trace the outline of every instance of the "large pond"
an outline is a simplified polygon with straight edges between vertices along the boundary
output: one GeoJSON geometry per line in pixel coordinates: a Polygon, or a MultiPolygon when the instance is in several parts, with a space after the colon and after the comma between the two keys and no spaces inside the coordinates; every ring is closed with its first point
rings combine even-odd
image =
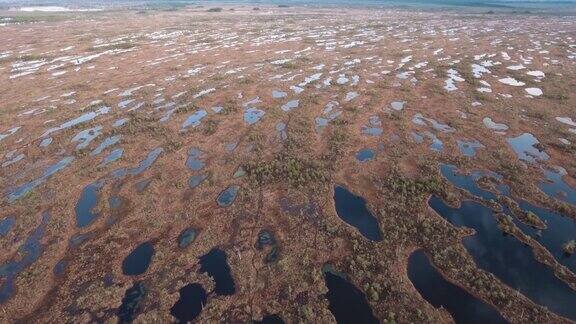
{"type": "Polygon", "coordinates": [[[366,202],[363,198],[352,193],[345,188],[337,185],[334,188],[334,199],[337,215],[347,223],[353,226],[366,238],[372,241],[382,241],[382,235],[378,221],[367,208],[366,202]]]}
{"type": "Polygon", "coordinates": [[[147,290],[145,286],[142,282],[135,282],[132,287],[127,290],[122,300],[122,304],[117,311],[117,315],[120,323],[131,323],[136,317],[142,308],[142,304],[147,294],[147,290]]]}
{"type": "MultiPolygon", "coordinates": [[[[515,217],[511,218],[515,225],[524,233],[539,241],[559,262],[565,265],[573,271],[576,271],[576,257],[565,255],[561,245],[573,239],[576,232],[576,223],[573,219],[551,211],[541,207],[535,206],[523,200],[517,200],[518,205],[523,212],[531,212],[547,225],[545,229],[538,229],[531,226],[527,225],[515,217]]],[[[487,171],[474,171],[469,174],[464,174],[458,171],[457,167],[450,165],[441,165],[441,174],[456,187],[463,189],[480,198],[487,200],[497,201],[497,194],[479,187],[477,181],[481,176],[492,178],[498,180],[502,180],[501,176],[493,172],[487,171]]],[[[500,194],[512,198],[509,188],[506,185],[500,184],[496,188],[500,194]]],[[[503,206],[506,213],[511,215],[512,213],[507,207],[503,206]]]]}
{"type": "Polygon", "coordinates": [[[545,306],[550,310],[558,314],[576,320],[576,292],[565,283],[556,277],[550,268],[536,260],[532,250],[513,236],[504,234],[499,228],[493,211],[479,203],[471,201],[465,201],[461,203],[461,207],[456,209],[448,206],[438,197],[433,196],[429,201],[429,205],[442,217],[457,227],[466,227],[474,229],[476,233],[463,239],[463,243],[479,268],[492,273],[504,283],[523,294],[536,303],[545,306]]]}
{"type": "Polygon", "coordinates": [[[180,298],[173,306],[170,311],[170,314],[176,318],[181,323],[187,323],[195,319],[201,312],[206,303],[207,297],[206,291],[204,289],[199,283],[195,283],[193,284],[188,284],[179,290],[180,298]]]}
{"type": "Polygon", "coordinates": [[[231,272],[231,270],[227,262],[227,258],[226,253],[222,250],[215,248],[208,253],[200,257],[200,266],[201,264],[200,272],[206,273],[213,278],[215,285],[214,292],[219,295],[233,295],[235,292],[235,284],[231,272]]]}
{"type": "Polygon", "coordinates": [[[78,227],[82,228],[87,226],[91,224],[99,215],[98,213],[93,211],[96,206],[98,202],[98,194],[104,183],[103,181],[98,181],[88,185],[82,190],[81,195],[77,203],[75,208],[76,218],[76,223],[78,227]]]}
{"type": "Polygon", "coordinates": [[[475,297],[462,288],[446,280],[431,263],[427,255],[423,251],[419,250],[411,254],[408,261],[408,275],[413,284],[420,294],[431,304],[437,308],[441,307],[447,310],[452,316],[456,323],[508,323],[494,307],[475,297]]]}
{"type": "Polygon", "coordinates": [[[151,242],[144,242],[135,248],[124,260],[122,264],[122,270],[124,275],[136,276],[144,273],[148,268],[151,262],[154,251],[153,246],[151,242]]]}
{"type": "Polygon", "coordinates": [[[328,289],[327,298],[329,302],[329,309],[332,313],[339,324],[358,323],[380,323],[374,315],[364,293],[348,280],[345,275],[334,271],[329,266],[325,266],[323,270],[326,285],[328,289]]]}
{"type": "Polygon", "coordinates": [[[50,215],[46,212],[44,212],[40,223],[36,229],[28,236],[24,242],[18,249],[18,253],[12,260],[8,261],[0,266],[0,276],[1,280],[0,291],[0,304],[5,303],[12,295],[14,291],[14,283],[20,273],[25,269],[38,260],[43,251],[43,247],[41,243],[50,215]]]}

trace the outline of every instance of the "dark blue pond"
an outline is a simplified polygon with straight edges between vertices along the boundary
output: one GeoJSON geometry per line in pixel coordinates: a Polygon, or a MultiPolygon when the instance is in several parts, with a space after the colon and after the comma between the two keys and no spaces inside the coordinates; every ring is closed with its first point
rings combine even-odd
{"type": "Polygon", "coordinates": [[[440,215],[455,226],[472,228],[476,231],[475,235],[464,238],[463,243],[479,268],[492,273],[503,282],[524,295],[536,303],[545,306],[550,310],[558,314],[576,320],[576,292],[565,283],[556,277],[550,268],[536,260],[531,248],[526,246],[512,235],[503,235],[491,210],[478,203],[470,201],[464,201],[458,209],[451,208],[440,199],[434,196],[429,201],[429,205],[440,215]]]}
{"type": "Polygon", "coordinates": [[[334,200],[337,214],[342,220],[358,229],[361,234],[366,238],[373,241],[382,241],[382,234],[377,220],[371,213],[366,206],[366,202],[363,198],[352,193],[343,187],[338,185],[334,187],[334,200]]]}
{"type": "MultiPolygon", "coordinates": [[[[497,195],[489,191],[482,189],[478,186],[476,181],[481,177],[484,176],[496,178],[499,178],[499,176],[495,174],[488,172],[476,171],[469,175],[467,174],[460,173],[456,167],[452,165],[441,164],[440,169],[442,175],[450,182],[457,187],[465,190],[476,196],[486,200],[492,200],[496,201],[498,199],[497,195]]],[[[507,189],[502,186],[498,188],[502,191],[507,192],[507,189]]]]}
{"type": "Polygon", "coordinates": [[[145,286],[142,282],[135,282],[133,286],[126,291],[121,304],[117,311],[117,315],[120,323],[131,323],[136,317],[141,310],[143,301],[147,294],[147,290],[145,286]]]}
{"type": "Polygon", "coordinates": [[[43,212],[41,222],[35,230],[31,233],[23,244],[19,247],[17,255],[12,260],[0,265],[0,279],[2,277],[0,289],[0,304],[6,302],[12,295],[14,291],[14,282],[18,274],[36,261],[41,256],[43,249],[40,241],[43,235],[50,216],[47,212],[43,212]]]}
{"type": "Polygon", "coordinates": [[[96,206],[98,202],[98,198],[99,192],[105,182],[99,181],[88,185],[82,190],[80,198],[77,203],[75,208],[76,218],[76,223],[78,227],[82,228],[88,226],[100,215],[92,211],[96,206]]]}
{"type": "Polygon", "coordinates": [[[568,241],[576,238],[576,221],[570,218],[543,208],[535,206],[525,201],[519,201],[520,208],[525,211],[530,211],[538,216],[542,221],[546,223],[546,229],[540,230],[527,225],[514,218],[514,223],[519,227],[521,231],[540,242],[560,263],[566,266],[571,270],[576,273],[576,256],[567,256],[562,249],[562,245],[568,241]]]}
{"type": "Polygon", "coordinates": [[[179,323],[187,323],[195,319],[201,312],[205,304],[206,304],[207,296],[206,292],[200,284],[195,283],[193,284],[189,284],[179,290],[180,298],[173,306],[170,311],[170,314],[176,318],[179,323]]]}
{"type": "Polygon", "coordinates": [[[475,297],[460,287],[446,280],[430,262],[429,258],[423,251],[419,250],[411,254],[408,261],[408,275],[415,287],[422,296],[425,299],[436,308],[443,308],[450,312],[453,318],[456,323],[508,323],[494,307],[475,297]]]}
{"type": "Polygon", "coordinates": [[[227,207],[231,205],[234,201],[238,193],[240,187],[236,185],[233,185],[228,187],[228,188],[221,192],[217,198],[217,202],[219,206],[223,207],[227,207]]]}
{"type": "Polygon", "coordinates": [[[325,281],[328,291],[326,295],[329,302],[329,309],[332,313],[339,324],[346,324],[361,323],[365,324],[374,323],[379,323],[378,319],[374,316],[369,304],[364,293],[351,283],[340,275],[334,273],[330,271],[324,271],[325,281]]]}
{"type": "Polygon", "coordinates": [[[219,249],[215,248],[208,253],[200,257],[200,263],[201,265],[200,272],[206,273],[214,279],[215,283],[215,287],[214,292],[219,295],[233,295],[235,292],[235,284],[231,274],[231,270],[227,262],[227,257],[225,252],[219,249]]]}
{"type": "MultiPolygon", "coordinates": [[[[543,208],[535,206],[525,201],[519,200],[518,205],[524,211],[529,211],[537,215],[542,221],[546,223],[546,229],[540,230],[527,225],[515,217],[511,218],[521,231],[537,240],[561,263],[565,265],[573,271],[576,271],[576,258],[565,255],[561,246],[568,241],[574,239],[576,231],[576,221],[570,218],[543,208]]],[[[475,171],[468,175],[459,173],[455,166],[447,165],[441,165],[441,173],[454,185],[486,200],[497,199],[496,195],[492,192],[481,189],[475,181],[482,175],[499,179],[500,175],[487,171],[475,171]]],[[[510,192],[507,186],[498,184],[497,188],[500,193],[511,198],[510,192]]],[[[505,206],[503,211],[508,214],[512,214],[505,206]]]]}
{"type": "Polygon", "coordinates": [[[154,249],[152,243],[148,242],[144,242],[134,249],[123,261],[122,266],[123,274],[126,275],[134,276],[143,274],[148,268],[152,259],[154,253],[154,249]]]}

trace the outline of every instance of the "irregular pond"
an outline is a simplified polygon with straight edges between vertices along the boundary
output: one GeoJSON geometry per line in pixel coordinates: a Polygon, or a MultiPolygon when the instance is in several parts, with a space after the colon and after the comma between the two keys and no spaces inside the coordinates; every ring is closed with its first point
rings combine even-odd
{"type": "Polygon", "coordinates": [[[85,227],[91,224],[100,214],[93,212],[93,210],[96,206],[98,202],[98,197],[100,189],[103,187],[104,183],[103,181],[97,181],[86,186],[82,191],[79,199],[77,203],[75,208],[76,218],[76,225],[81,228],[85,227]]]}
{"type": "Polygon", "coordinates": [[[278,135],[282,141],[286,140],[287,139],[286,124],[283,122],[278,122],[277,124],[276,122],[275,128],[278,133],[278,135]]]}
{"type": "Polygon", "coordinates": [[[0,279],[2,277],[0,289],[0,304],[5,303],[12,295],[14,291],[14,283],[19,273],[31,265],[41,256],[43,249],[41,242],[43,236],[50,216],[47,212],[43,212],[41,222],[35,230],[31,233],[23,244],[18,248],[18,252],[13,260],[8,261],[0,266],[0,279]]]}
{"type": "Polygon", "coordinates": [[[238,185],[231,185],[223,191],[221,192],[217,198],[217,202],[219,206],[223,207],[227,207],[231,205],[234,201],[235,200],[240,188],[238,185]]]}
{"type": "Polygon", "coordinates": [[[328,289],[326,296],[329,302],[329,309],[335,317],[337,323],[341,324],[348,323],[380,323],[374,315],[364,293],[349,281],[343,275],[330,270],[324,270],[325,283],[328,289]]]}
{"type": "Polygon", "coordinates": [[[416,113],[413,117],[412,122],[416,125],[422,126],[426,126],[428,122],[435,130],[445,133],[455,132],[455,129],[446,124],[441,123],[434,119],[425,117],[420,113],[416,113]]]}
{"type": "Polygon", "coordinates": [[[152,178],[147,178],[149,179],[143,179],[135,183],[134,187],[135,187],[137,192],[140,193],[144,192],[149,186],[153,180],[152,178]]]}
{"type": "Polygon", "coordinates": [[[196,187],[202,183],[202,182],[208,178],[208,174],[202,174],[198,175],[195,175],[190,177],[188,181],[188,184],[191,189],[195,188],[196,187]]]}
{"type": "Polygon", "coordinates": [[[392,109],[396,111],[400,111],[404,109],[404,105],[406,104],[406,101],[395,101],[390,104],[390,105],[392,109]]]}
{"type": "Polygon", "coordinates": [[[120,141],[121,137],[121,135],[117,135],[106,138],[96,149],[95,149],[90,153],[91,157],[99,154],[105,150],[107,148],[116,144],[120,141]]]}
{"type": "Polygon", "coordinates": [[[116,120],[112,125],[112,127],[118,127],[122,126],[127,122],[129,121],[129,118],[123,118],[116,120]]]}
{"type": "Polygon", "coordinates": [[[147,242],[142,243],[133,250],[124,260],[122,264],[122,270],[124,275],[135,276],[143,274],[148,268],[151,262],[154,251],[153,246],[151,242],[147,241],[147,242]]]}
{"type": "Polygon", "coordinates": [[[0,236],[4,236],[12,229],[15,224],[15,217],[13,216],[8,216],[6,217],[0,221],[0,236]]]}
{"type": "Polygon", "coordinates": [[[352,193],[342,186],[336,185],[334,188],[334,199],[337,215],[348,224],[353,226],[366,238],[372,241],[382,241],[382,236],[378,221],[371,213],[366,206],[366,202],[363,198],[352,193]]]}
{"type": "Polygon", "coordinates": [[[287,93],[282,91],[274,90],[272,92],[272,96],[275,100],[276,99],[282,98],[287,96],[287,93]]]}
{"type": "Polygon", "coordinates": [[[121,304],[117,311],[117,315],[119,319],[119,323],[131,323],[136,317],[141,310],[142,303],[147,294],[147,290],[144,284],[138,281],[133,284],[133,286],[126,291],[121,304]]]}
{"type": "Polygon", "coordinates": [[[485,117],[483,120],[484,125],[488,128],[492,130],[501,132],[504,131],[508,130],[509,127],[505,124],[501,123],[496,123],[489,117],[485,117]]]}
{"type": "Polygon", "coordinates": [[[149,152],[146,158],[140,162],[138,167],[134,168],[122,168],[112,171],[112,177],[117,178],[123,177],[127,175],[137,176],[138,175],[146,170],[153,164],[163,151],[163,148],[159,147],[149,152]]]}
{"type": "Polygon", "coordinates": [[[525,201],[520,201],[519,206],[522,210],[531,212],[538,216],[546,225],[546,229],[540,230],[525,224],[513,217],[514,223],[521,231],[535,239],[547,249],[559,262],[567,267],[572,271],[576,273],[576,257],[572,256],[567,256],[562,249],[563,244],[570,240],[574,239],[576,234],[576,221],[570,218],[541,207],[535,206],[525,201]]]}
{"type": "Polygon", "coordinates": [[[49,145],[53,142],[53,138],[52,137],[48,137],[46,138],[45,138],[40,142],[39,147],[47,147],[49,145]]]}
{"type": "Polygon", "coordinates": [[[339,103],[335,101],[329,101],[326,105],[322,111],[321,117],[315,118],[316,130],[318,133],[322,131],[323,128],[327,126],[329,122],[337,118],[342,114],[342,110],[339,107],[339,103]]]}
{"type": "Polygon", "coordinates": [[[16,163],[24,159],[25,158],[25,154],[21,153],[21,154],[16,155],[11,158],[7,156],[9,159],[2,163],[2,167],[6,167],[16,163]]]}
{"type": "MultiPolygon", "coordinates": [[[[574,238],[574,233],[576,233],[576,222],[570,218],[543,208],[535,206],[525,201],[521,200],[517,203],[522,211],[535,213],[546,225],[546,229],[541,230],[528,225],[513,216],[512,220],[521,231],[538,241],[562,264],[566,266],[573,271],[576,271],[576,258],[566,256],[562,249],[562,245],[566,242],[574,238]]],[[[497,201],[497,195],[489,191],[482,189],[478,186],[477,181],[480,177],[489,177],[500,180],[501,176],[495,173],[487,171],[474,171],[469,175],[459,173],[456,167],[451,165],[441,165],[441,172],[443,176],[455,186],[465,190],[476,196],[485,200],[497,201]]],[[[509,189],[506,185],[501,184],[496,187],[499,193],[512,199],[509,189]]],[[[505,214],[514,214],[505,206],[503,206],[505,214]]]]}
{"type": "Polygon", "coordinates": [[[424,134],[425,135],[432,141],[430,145],[429,144],[429,149],[433,151],[439,152],[443,151],[443,142],[434,134],[429,131],[425,131],[424,134]]]}
{"type": "Polygon", "coordinates": [[[477,148],[478,149],[486,147],[478,141],[477,140],[469,141],[461,140],[457,140],[457,144],[460,151],[464,156],[471,157],[475,156],[477,148]]]}
{"type": "Polygon", "coordinates": [[[78,142],[77,147],[76,145],[76,150],[80,150],[85,148],[97,137],[102,133],[102,126],[97,126],[92,128],[84,130],[83,130],[78,133],[72,138],[72,142],[74,143],[78,142]]]}
{"type": "Polygon", "coordinates": [[[296,100],[291,100],[289,101],[285,104],[281,106],[281,108],[283,111],[287,112],[298,107],[299,105],[299,100],[295,99],[296,100]]]}
{"type": "Polygon", "coordinates": [[[91,120],[100,115],[106,114],[110,111],[110,107],[104,106],[95,111],[86,113],[74,119],[68,121],[64,123],[59,126],[49,129],[40,136],[41,138],[46,137],[50,134],[61,130],[66,129],[91,120]]]}
{"type": "Polygon", "coordinates": [[[17,127],[15,127],[9,130],[5,133],[0,133],[0,141],[1,141],[6,138],[12,135],[18,131],[21,127],[19,126],[17,127]]]}
{"type": "Polygon", "coordinates": [[[197,148],[191,148],[188,152],[188,157],[186,162],[186,166],[191,170],[196,171],[201,170],[205,165],[203,161],[202,162],[201,157],[204,153],[197,148]]]}
{"type": "Polygon", "coordinates": [[[533,163],[539,160],[548,160],[549,158],[548,154],[536,147],[540,142],[531,134],[529,133],[525,133],[515,138],[508,138],[506,139],[508,143],[516,153],[519,159],[528,162],[533,163]]]}
{"type": "Polygon", "coordinates": [[[143,161],[141,161],[138,167],[128,170],[128,174],[135,176],[138,175],[148,169],[156,160],[163,151],[164,150],[160,147],[159,147],[152,150],[143,161]]]}
{"type": "Polygon", "coordinates": [[[64,260],[59,260],[54,267],[53,272],[54,275],[57,276],[61,276],[64,272],[66,268],[67,264],[68,263],[64,260]]]}
{"type": "Polygon", "coordinates": [[[179,290],[180,298],[173,306],[170,311],[170,314],[176,318],[181,323],[188,323],[194,320],[201,312],[206,303],[207,297],[206,291],[204,289],[199,283],[195,283],[193,284],[188,284],[179,290]]]}
{"type": "Polygon", "coordinates": [[[201,121],[204,117],[208,115],[208,113],[204,110],[198,110],[192,114],[186,119],[182,125],[181,129],[185,129],[191,126],[194,127],[198,127],[196,126],[200,125],[201,121]]]}
{"type": "Polygon", "coordinates": [[[355,156],[358,161],[361,162],[365,162],[369,161],[373,159],[375,155],[375,152],[371,149],[363,149],[358,152],[357,152],[355,156]]]}
{"type": "Polygon", "coordinates": [[[382,126],[381,128],[382,123],[379,117],[377,116],[371,116],[367,125],[363,125],[361,130],[362,134],[370,136],[380,136],[383,132],[382,126]]]}
{"type": "MultiPolygon", "coordinates": [[[[465,190],[475,196],[479,197],[488,201],[492,200],[496,202],[498,198],[496,194],[492,192],[479,187],[476,181],[482,177],[491,177],[496,179],[500,179],[499,175],[490,172],[474,171],[469,175],[460,173],[456,166],[453,165],[441,164],[440,167],[441,174],[452,184],[457,187],[465,190]]],[[[500,187],[499,188],[501,192],[507,192],[508,188],[500,187]]]]}
{"type": "Polygon", "coordinates": [[[567,184],[562,178],[567,174],[566,170],[560,167],[556,167],[555,169],[543,169],[543,171],[547,181],[539,182],[538,187],[548,195],[548,196],[559,199],[576,206],[576,190],[567,184]]]}
{"type": "Polygon", "coordinates": [[[513,236],[503,234],[491,209],[472,201],[463,201],[460,208],[455,209],[448,206],[439,198],[434,196],[429,199],[429,205],[442,217],[457,227],[463,226],[474,229],[476,233],[463,239],[463,244],[472,257],[479,268],[492,273],[504,283],[523,294],[534,302],[541,305],[558,314],[576,320],[576,293],[565,283],[556,277],[552,269],[536,260],[532,250],[513,236]]]}
{"type": "Polygon", "coordinates": [[[94,236],[94,232],[88,232],[86,233],[81,233],[75,234],[69,239],[69,243],[70,247],[74,248],[77,247],[86,241],[94,236]]]}
{"type": "Polygon", "coordinates": [[[105,157],[104,157],[102,161],[99,165],[101,167],[102,167],[108,164],[116,161],[122,157],[123,153],[123,149],[122,148],[118,148],[113,150],[105,157]]]}
{"type": "Polygon", "coordinates": [[[235,292],[235,285],[234,280],[231,274],[231,270],[227,262],[227,257],[225,251],[215,248],[208,253],[200,257],[200,264],[201,266],[199,271],[202,273],[206,273],[213,278],[215,285],[214,292],[219,295],[233,295],[235,292]]]}
{"type": "Polygon", "coordinates": [[[68,166],[74,159],[74,157],[70,156],[62,159],[53,165],[47,168],[42,175],[38,178],[22,185],[16,188],[7,196],[7,200],[11,203],[21,198],[38,186],[44,182],[54,174],[68,166]]]}
{"type": "Polygon", "coordinates": [[[247,125],[252,125],[259,121],[265,114],[265,111],[256,108],[250,107],[251,108],[247,108],[244,112],[244,120],[247,125]]]}
{"type": "Polygon", "coordinates": [[[227,153],[230,153],[234,151],[237,147],[239,143],[238,141],[234,142],[228,143],[225,145],[225,149],[227,153]]]}
{"type": "Polygon", "coordinates": [[[456,323],[508,323],[493,306],[475,297],[462,288],[445,279],[431,263],[428,257],[422,250],[418,250],[410,255],[408,262],[408,275],[410,280],[421,295],[425,299],[436,308],[445,308],[451,315],[456,323]]]}
{"type": "Polygon", "coordinates": [[[358,92],[352,91],[347,93],[344,99],[344,101],[348,102],[358,97],[359,96],[358,92]]]}
{"type": "Polygon", "coordinates": [[[424,136],[422,134],[415,132],[411,132],[411,136],[414,141],[415,142],[419,144],[423,143],[424,139],[424,136]]]}

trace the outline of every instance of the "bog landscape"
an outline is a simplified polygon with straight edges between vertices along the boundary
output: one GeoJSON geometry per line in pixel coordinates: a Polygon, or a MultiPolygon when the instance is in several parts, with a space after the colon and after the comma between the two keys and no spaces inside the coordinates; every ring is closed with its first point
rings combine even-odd
{"type": "Polygon", "coordinates": [[[383,7],[308,6],[226,4],[218,6],[190,5],[174,8],[121,7],[113,10],[58,7],[4,8],[0,15],[0,323],[189,323],[573,323],[576,319],[576,230],[576,20],[572,14],[510,10],[450,10],[383,7]]]}

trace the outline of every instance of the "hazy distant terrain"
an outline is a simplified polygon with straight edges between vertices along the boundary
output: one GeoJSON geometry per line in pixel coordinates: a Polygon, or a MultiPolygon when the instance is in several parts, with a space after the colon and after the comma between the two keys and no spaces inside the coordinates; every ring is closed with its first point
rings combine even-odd
{"type": "Polygon", "coordinates": [[[322,0],[318,1],[302,0],[181,0],[111,0],[93,1],[71,0],[0,0],[0,5],[6,7],[33,6],[63,6],[86,7],[176,7],[202,5],[229,4],[260,5],[272,5],[307,6],[315,7],[320,6],[346,6],[361,7],[365,6],[388,7],[403,7],[438,8],[485,8],[519,10],[546,10],[559,11],[576,6],[576,0],[533,0],[415,0],[322,0]]]}

